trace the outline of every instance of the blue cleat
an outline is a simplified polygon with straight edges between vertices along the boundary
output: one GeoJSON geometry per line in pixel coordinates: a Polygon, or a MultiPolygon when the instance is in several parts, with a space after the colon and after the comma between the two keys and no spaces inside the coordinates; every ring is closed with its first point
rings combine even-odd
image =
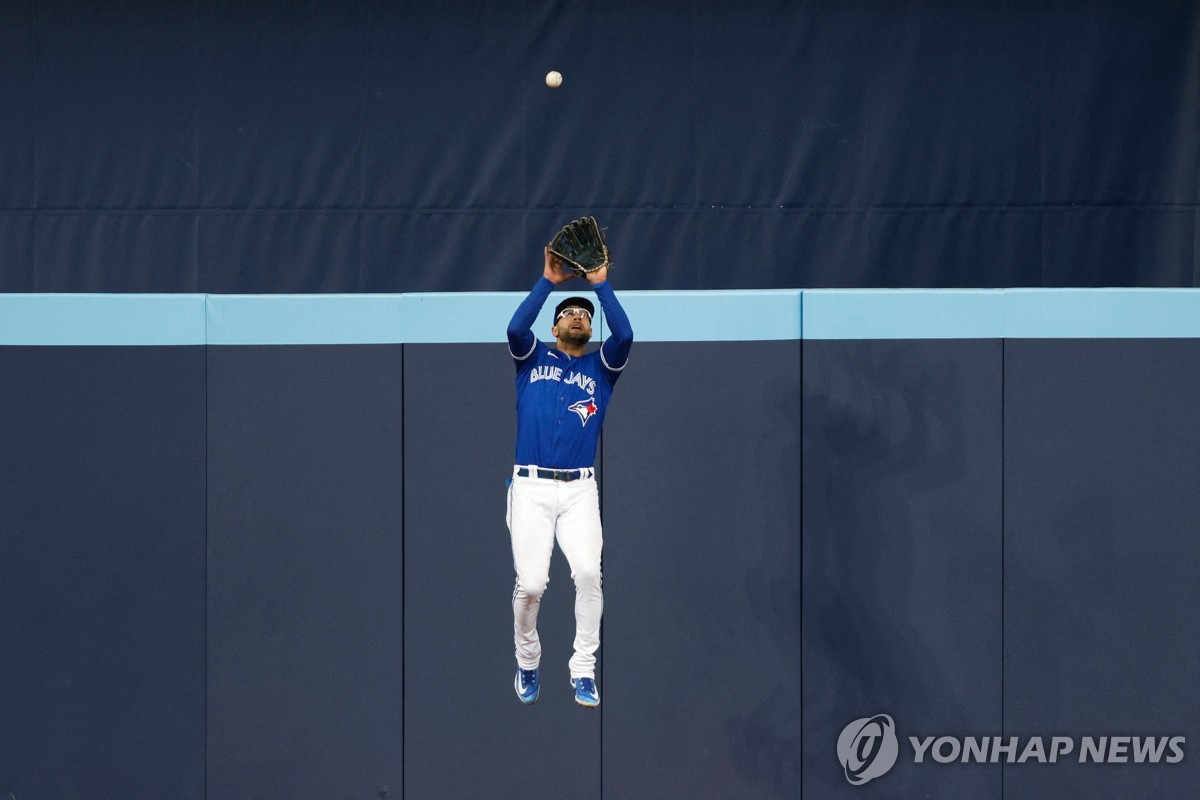
{"type": "Polygon", "coordinates": [[[578,704],[590,708],[598,706],[600,701],[598,688],[593,678],[585,678],[572,678],[571,683],[575,690],[575,699],[578,704]]]}
{"type": "Polygon", "coordinates": [[[537,667],[529,671],[518,667],[514,683],[515,692],[523,704],[533,704],[537,700],[540,690],[539,671],[537,667]]]}

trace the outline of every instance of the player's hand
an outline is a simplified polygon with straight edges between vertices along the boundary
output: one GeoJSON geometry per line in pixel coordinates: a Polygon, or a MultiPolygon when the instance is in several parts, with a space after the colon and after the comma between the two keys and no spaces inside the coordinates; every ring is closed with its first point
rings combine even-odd
{"type": "Polygon", "coordinates": [[[545,264],[543,275],[548,280],[557,285],[575,276],[574,271],[567,269],[564,262],[556,256],[551,254],[547,246],[544,250],[545,264]]]}
{"type": "Polygon", "coordinates": [[[607,275],[608,267],[602,267],[591,272],[585,273],[587,281],[591,284],[602,282],[607,280],[607,275]]]}

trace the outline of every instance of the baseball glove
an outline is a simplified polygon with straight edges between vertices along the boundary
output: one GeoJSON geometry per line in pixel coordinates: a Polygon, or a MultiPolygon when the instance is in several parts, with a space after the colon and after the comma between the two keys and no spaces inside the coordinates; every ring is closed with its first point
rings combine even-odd
{"type": "Polygon", "coordinates": [[[599,269],[611,266],[610,252],[605,241],[603,233],[594,217],[588,216],[573,221],[562,228],[549,243],[549,251],[567,263],[575,272],[581,276],[599,269]]]}

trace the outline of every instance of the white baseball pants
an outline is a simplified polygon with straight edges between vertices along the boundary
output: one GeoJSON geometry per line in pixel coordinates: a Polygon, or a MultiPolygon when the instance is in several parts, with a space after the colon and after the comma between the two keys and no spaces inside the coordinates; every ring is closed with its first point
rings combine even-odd
{"type": "Polygon", "coordinates": [[[576,588],[574,653],[569,665],[571,678],[595,678],[595,653],[599,646],[603,599],[601,584],[601,555],[603,542],[596,481],[594,477],[565,481],[517,476],[515,470],[509,490],[507,522],[510,532],[516,577],[513,599],[515,654],[521,669],[534,669],[540,665],[541,647],[536,627],[540,603],[549,579],[549,566],[555,539],[567,559],[576,588]]]}

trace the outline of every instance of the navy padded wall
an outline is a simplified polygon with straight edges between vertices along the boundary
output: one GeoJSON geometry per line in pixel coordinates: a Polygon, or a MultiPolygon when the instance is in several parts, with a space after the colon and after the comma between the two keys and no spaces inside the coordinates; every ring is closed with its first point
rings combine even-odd
{"type": "Polygon", "coordinates": [[[908,736],[1194,736],[1197,581],[1197,339],[1055,340],[946,340],[639,343],[618,388],[600,454],[606,608],[599,676],[605,700],[598,712],[576,708],[565,678],[573,625],[571,577],[557,554],[542,616],[544,697],[531,709],[512,697],[511,555],[504,525],[505,484],[513,455],[512,364],[503,344],[327,346],[0,347],[0,570],[0,640],[10,653],[0,695],[0,792],[19,797],[493,797],[513,790],[587,797],[970,796],[1191,797],[1200,783],[1195,764],[913,764],[908,736]],[[852,718],[891,713],[901,736],[901,761],[876,784],[851,787],[835,757],[837,734],[852,718]],[[697,369],[720,377],[697,392],[697,369]]]}
{"type": "Polygon", "coordinates": [[[607,798],[770,798],[799,796],[801,787],[800,474],[800,342],[637,343],[615,392],[604,430],[602,515],[605,528],[604,583],[605,588],[603,778],[607,798]]]}
{"type": "Polygon", "coordinates": [[[402,346],[210,347],[208,369],[208,607],[207,797],[217,800],[268,797],[326,800],[332,797],[399,797],[403,780],[403,637],[402,346]]]}
{"type": "MultiPolygon", "coordinates": [[[[1142,736],[1186,736],[1191,747],[1200,693],[1189,665],[1200,663],[1200,639],[1194,621],[1200,595],[1196,572],[1200,551],[1195,522],[1200,516],[1200,419],[1198,415],[1200,343],[1195,340],[1008,340],[1005,352],[1005,686],[1005,735],[1142,736]]],[[[1192,796],[1200,785],[1200,768],[1188,749],[1181,764],[1078,764],[1078,753],[1051,770],[1006,767],[1005,793],[1030,799],[1075,796],[1146,798],[1192,796]]]]}
{"type": "Polygon", "coordinates": [[[205,350],[201,347],[0,347],[0,582],[6,597],[0,604],[0,643],[4,656],[0,706],[0,796],[24,798],[76,797],[201,800],[205,795],[205,350]]]}
{"type": "Polygon", "coordinates": [[[885,796],[1001,798],[1001,771],[977,765],[915,766],[906,736],[923,734],[992,735],[1002,725],[1002,343],[997,340],[945,340],[937,341],[805,341],[804,346],[803,509],[804,789],[806,797],[857,797],[864,791],[893,792],[885,796]],[[893,716],[902,744],[896,768],[877,783],[859,787],[849,784],[834,751],[840,731],[853,720],[880,714],[893,716]]]}

